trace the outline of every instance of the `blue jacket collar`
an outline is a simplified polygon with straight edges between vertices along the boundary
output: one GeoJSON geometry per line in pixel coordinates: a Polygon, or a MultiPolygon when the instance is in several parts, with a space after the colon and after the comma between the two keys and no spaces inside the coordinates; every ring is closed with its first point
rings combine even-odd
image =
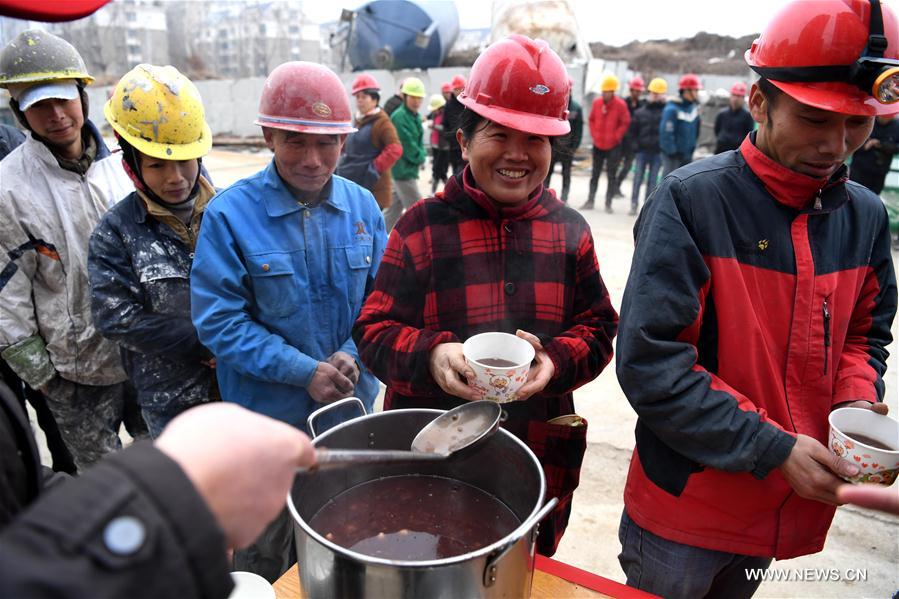
{"type": "MultiPolygon", "coordinates": [[[[280,217],[301,210],[302,206],[292,194],[278,173],[273,159],[263,172],[262,177],[264,186],[272,190],[272,193],[264,194],[262,200],[268,216],[273,217],[280,217]]],[[[330,188],[328,195],[321,203],[322,207],[328,206],[344,212],[350,212],[346,194],[335,193],[335,188],[346,183],[342,178],[333,175],[325,187],[330,188]]]]}

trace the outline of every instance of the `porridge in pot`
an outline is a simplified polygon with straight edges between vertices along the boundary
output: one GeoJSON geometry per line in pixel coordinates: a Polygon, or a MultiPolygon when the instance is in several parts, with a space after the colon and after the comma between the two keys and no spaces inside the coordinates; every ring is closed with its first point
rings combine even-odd
{"type": "Polygon", "coordinates": [[[382,478],[366,482],[347,490],[330,500],[308,521],[311,527],[331,542],[356,552],[379,558],[401,561],[422,561],[440,559],[467,554],[500,540],[522,524],[512,511],[492,495],[460,481],[436,476],[407,475],[382,478]]]}

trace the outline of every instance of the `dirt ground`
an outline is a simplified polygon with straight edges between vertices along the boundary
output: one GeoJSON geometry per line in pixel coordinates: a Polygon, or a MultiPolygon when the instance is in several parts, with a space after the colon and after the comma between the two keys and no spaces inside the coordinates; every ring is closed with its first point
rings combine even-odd
{"type": "MultiPolygon", "coordinates": [[[[618,385],[612,362],[596,380],[575,392],[577,411],[589,421],[588,448],[581,476],[581,484],[574,497],[571,522],[555,558],[620,582],[625,581],[616,557],[620,549],[616,531],[623,506],[622,493],[634,441],[633,434],[636,417],[618,385]]],[[[791,576],[791,582],[764,582],[755,596],[764,598],[789,597],[829,598],[889,598],[899,590],[899,519],[852,507],[843,507],[838,510],[824,550],[818,554],[773,563],[771,568],[784,577],[791,576]]],[[[619,309],[632,257],[632,229],[634,217],[626,216],[630,200],[615,199],[615,214],[605,214],[601,209],[582,212],[592,227],[602,274],[615,306],[619,309]]],[[[223,187],[262,168],[270,158],[267,152],[235,152],[215,150],[203,161],[216,185],[223,187]]],[[[887,381],[887,401],[893,414],[899,414],[896,345],[895,341],[891,348],[887,381]]],[[[572,206],[579,207],[586,198],[589,172],[575,167],[570,198],[572,206]]],[[[422,192],[431,188],[429,171],[422,174],[420,185],[422,192]]],[[[598,206],[605,192],[605,178],[600,182],[598,206]]],[[[628,199],[631,188],[629,179],[621,186],[628,199]]],[[[558,172],[553,178],[553,186],[561,184],[558,172]]],[[[892,338],[899,337],[895,322],[892,338]]]]}

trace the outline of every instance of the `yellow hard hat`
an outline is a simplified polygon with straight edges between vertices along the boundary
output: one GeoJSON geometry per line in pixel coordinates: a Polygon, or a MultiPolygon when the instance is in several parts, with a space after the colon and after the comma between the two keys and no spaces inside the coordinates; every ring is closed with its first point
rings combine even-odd
{"type": "Polygon", "coordinates": [[[118,82],[112,96],[104,106],[104,116],[116,132],[141,153],[165,160],[187,160],[201,157],[208,153],[212,144],[212,136],[210,128],[206,122],[204,109],[199,92],[194,84],[174,67],[141,64],[130,71],[118,82]]]}
{"type": "Polygon", "coordinates": [[[416,97],[424,98],[426,94],[424,83],[419,78],[413,77],[409,77],[404,82],[401,88],[401,93],[411,96],[416,97]]]}
{"type": "Polygon", "coordinates": [[[440,94],[435,94],[430,97],[429,103],[429,111],[433,112],[434,111],[446,105],[446,99],[440,94]]]}
{"type": "Polygon", "coordinates": [[[613,92],[618,90],[619,86],[619,79],[614,75],[610,74],[603,77],[601,84],[601,91],[604,92],[612,91],[613,92]]]}
{"type": "Polygon", "coordinates": [[[663,94],[667,92],[667,83],[665,79],[661,78],[655,78],[651,80],[648,86],[648,91],[655,93],[663,94]]]}

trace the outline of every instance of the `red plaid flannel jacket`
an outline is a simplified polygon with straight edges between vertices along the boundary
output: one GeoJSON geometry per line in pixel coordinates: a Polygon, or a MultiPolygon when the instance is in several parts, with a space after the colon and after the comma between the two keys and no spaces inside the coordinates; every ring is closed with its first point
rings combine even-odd
{"type": "Polygon", "coordinates": [[[364,364],[389,387],[384,405],[389,409],[404,398],[432,398],[427,404],[446,408],[445,396],[428,372],[429,351],[442,342],[460,342],[481,332],[526,330],[540,337],[555,366],[555,376],[545,390],[529,401],[538,402],[570,396],[573,390],[594,379],[611,359],[613,338],[617,330],[617,316],[601,277],[589,226],[576,211],[567,207],[542,187],[523,205],[498,209],[473,183],[467,167],[463,175],[451,178],[442,194],[420,201],[408,210],[391,234],[373,287],[352,332],[364,364]]]}
{"type": "Polygon", "coordinates": [[[562,203],[542,187],[523,205],[499,208],[475,186],[467,167],[462,175],[451,178],[442,194],[419,202],[407,210],[391,234],[372,290],[352,331],[363,362],[388,387],[384,407],[450,407],[463,401],[446,395],[433,380],[428,369],[428,355],[438,343],[460,342],[477,333],[523,329],[539,336],[555,367],[555,375],[543,392],[522,403],[545,404],[549,399],[558,409],[547,408],[546,418],[574,411],[570,392],[596,378],[612,357],[612,344],[619,322],[600,274],[589,226],[580,214],[562,203]]]}
{"type": "MultiPolygon", "coordinates": [[[[429,374],[429,353],[439,343],[460,342],[475,334],[492,331],[514,332],[519,328],[537,334],[554,363],[556,373],[546,389],[525,401],[504,404],[509,419],[502,425],[537,450],[545,445],[547,419],[574,412],[572,391],[594,379],[611,359],[618,318],[600,275],[590,227],[579,213],[560,202],[552,193],[540,187],[523,205],[498,208],[475,184],[468,169],[449,180],[443,193],[419,202],[405,212],[391,234],[373,287],[352,332],[363,363],[387,386],[385,409],[424,407],[448,409],[464,401],[444,393],[429,374]]],[[[554,451],[555,455],[540,455],[551,491],[562,499],[575,488],[586,440],[581,438],[574,449],[554,451]],[[559,489],[553,490],[553,480],[565,481],[559,489]]],[[[547,531],[554,549],[565,523],[557,533],[547,531]]],[[[563,506],[565,522],[571,505],[563,506]]]]}
{"type": "Polygon", "coordinates": [[[576,428],[547,424],[548,419],[574,412],[573,390],[596,378],[612,357],[612,344],[619,322],[600,274],[589,226],[580,214],[563,204],[541,186],[523,205],[500,208],[474,185],[469,168],[449,180],[443,193],[416,203],[403,215],[391,234],[372,290],[352,331],[363,363],[387,385],[386,409],[420,407],[448,409],[464,402],[443,392],[431,376],[427,363],[432,348],[441,343],[462,341],[481,332],[526,330],[539,336],[555,367],[555,374],[545,389],[527,400],[504,404],[508,418],[502,425],[536,451],[547,477],[548,497],[559,497],[560,505],[541,526],[537,550],[552,556],[566,526],[586,447],[586,427],[576,428]]]}

